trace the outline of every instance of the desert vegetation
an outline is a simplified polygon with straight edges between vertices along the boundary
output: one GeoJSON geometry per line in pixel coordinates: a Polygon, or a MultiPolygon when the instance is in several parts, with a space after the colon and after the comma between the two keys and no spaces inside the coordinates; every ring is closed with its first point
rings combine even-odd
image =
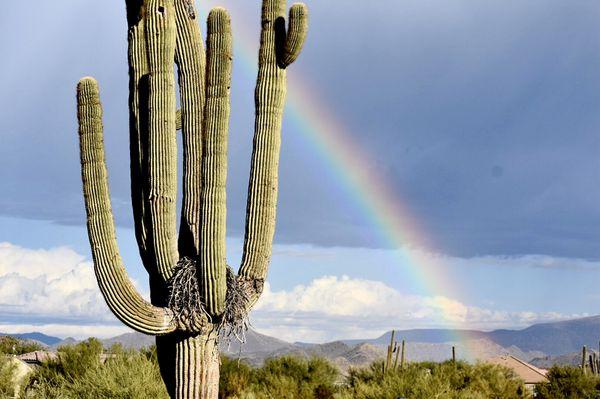
{"type": "Polygon", "coordinates": [[[102,344],[97,339],[90,339],[76,345],[60,347],[58,351],[58,358],[44,362],[29,375],[21,398],[41,399],[46,398],[76,399],[99,398],[152,398],[157,399],[168,398],[165,386],[160,377],[155,348],[146,349],[139,351],[125,350],[118,346],[114,346],[107,351],[103,350],[102,344]]]}
{"type": "Polygon", "coordinates": [[[15,369],[15,365],[10,362],[8,356],[0,353],[0,398],[9,398],[15,396],[15,386],[14,381],[15,369]]]}
{"type": "MultiPolygon", "coordinates": [[[[407,363],[403,369],[392,369],[384,372],[382,360],[364,368],[351,370],[344,376],[326,359],[316,358],[309,359],[287,356],[268,360],[260,367],[251,367],[239,359],[221,358],[221,375],[218,398],[257,399],[277,398],[292,399],[395,399],[400,398],[423,399],[435,397],[440,399],[529,398],[533,395],[509,369],[484,363],[476,364],[449,361],[440,363],[426,362],[407,363]]],[[[155,347],[138,351],[126,350],[117,345],[105,351],[99,341],[91,339],[76,345],[60,347],[56,359],[46,361],[35,368],[24,384],[20,398],[53,398],[160,399],[169,397],[160,375],[155,347]]],[[[578,368],[557,367],[550,370],[550,382],[536,386],[537,398],[589,398],[600,397],[600,381],[597,376],[583,374],[578,368]]],[[[0,367],[0,397],[12,397],[10,367],[0,367]]],[[[4,354],[4,365],[9,355],[4,354]]]]}
{"type": "Polygon", "coordinates": [[[0,336],[0,353],[7,354],[18,355],[35,351],[42,349],[41,345],[34,341],[30,341],[18,339],[10,336],[0,336]]]}
{"type": "Polygon", "coordinates": [[[600,398],[600,376],[592,373],[584,373],[581,368],[569,366],[553,366],[548,373],[549,382],[537,384],[535,388],[536,398],[543,399],[596,399],[600,398]]]}
{"type": "MultiPolygon", "coordinates": [[[[363,368],[352,368],[344,374],[326,359],[289,356],[267,359],[261,367],[252,367],[240,359],[222,356],[221,361],[221,377],[217,397],[224,399],[395,399],[399,398],[422,399],[436,398],[443,399],[517,399],[521,398],[562,399],[600,398],[600,376],[573,366],[555,366],[548,371],[548,382],[537,384],[532,391],[509,369],[500,366],[483,363],[472,364],[460,361],[432,362],[408,362],[402,367],[392,367],[385,371],[383,359],[363,368]]],[[[108,399],[167,399],[169,395],[160,374],[155,346],[138,350],[125,349],[117,344],[105,350],[100,341],[92,338],[74,345],[68,345],[58,348],[57,355],[32,368],[32,372],[21,383],[20,392],[15,392],[15,374],[17,370],[13,352],[24,353],[26,349],[43,349],[39,344],[6,337],[0,341],[0,398],[41,399],[103,398],[108,399]]]]}

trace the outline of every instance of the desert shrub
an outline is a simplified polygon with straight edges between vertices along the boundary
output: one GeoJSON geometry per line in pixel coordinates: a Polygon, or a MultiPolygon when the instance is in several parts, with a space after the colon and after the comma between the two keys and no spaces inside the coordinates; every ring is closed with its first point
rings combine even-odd
{"type": "Polygon", "coordinates": [[[232,360],[226,357],[222,357],[221,362],[219,389],[219,398],[223,399],[230,398],[238,398],[245,393],[248,388],[256,384],[256,371],[244,363],[237,360],[232,360]]]}
{"type": "Polygon", "coordinates": [[[58,355],[57,359],[45,361],[41,366],[37,368],[30,378],[28,386],[28,390],[37,392],[35,397],[60,397],[59,394],[64,387],[84,377],[85,374],[100,366],[100,355],[102,352],[102,345],[99,340],[91,338],[86,341],[73,345],[58,348],[58,355]]]}
{"type": "Polygon", "coordinates": [[[99,367],[100,365],[100,355],[103,350],[102,343],[97,339],[91,338],[86,341],[73,345],[60,347],[58,350],[59,356],[59,360],[52,362],[57,365],[60,373],[69,380],[76,380],[86,373],[99,367]]]}
{"type": "Polygon", "coordinates": [[[580,368],[568,366],[553,366],[547,374],[548,382],[541,383],[537,384],[535,388],[536,398],[543,399],[600,399],[600,377],[589,374],[584,374],[580,368]]]}
{"type": "Polygon", "coordinates": [[[335,396],[336,399],[395,399],[400,398],[423,399],[435,398],[444,399],[516,399],[530,397],[522,381],[516,378],[511,370],[496,365],[482,364],[472,365],[462,362],[448,362],[441,363],[424,362],[420,363],[410,363],[402,370],[391,371],[384,373],[381,361],[374,363],[370,368],[350,370],[347,380],[347,388],[335,396]]]}
{"type": "Polygon", "coordinates": [[[317,358],[308,359],[287,356],[279,358],[267,360],[262,368],[254,369],[234,360],[223,359],[221,371],[220,392],[220,399],[234,398],[245,399],[268,399],[272,398],[291,399],[332,399],[335,391],[334,384],[339,375],[337,369],[326,360],[317,358]]]}
{"type": "Polygon", "coordinates": [[[15,392],[14,391],[15,385],[14,381],[15,365],[10,362],[9,358],[5,355],[0,354],[0,398],[13,397],[15,392]]]}
{"type": "MultiPolygon", "coordinates": [[[[430,362],[410,363],[402,370],[382,372],[382,362],[375,362],[369,367],[350,370],[346,378],[342,378],[335,367],[326,360],[317,358],[309,359],[288,356],[267,360],[262,367],[254,368],[236,360],[222,358],[219,399],[396,399],[400,398],[421,399],[513,399],[530,398],[522,382],[508,369],[499,366],[484,364],[471,365],[463,362],[434,363],[430,362]]],[[[34,374],[27,388],[25,398],[36,399],[103,399],[163,399],[168,397],[158,369],[155,347],[138,351],[129,351],[117,346],[109,350],[113,355],[103,364],[100,360],[101,347],[97,341],[90,340],[71,347],[61,348],[58,359],[44,363],[34,374]]],[[[541,394],[540,398],[600,398],[600,396],[590,396],[584,383],[580,394],[573,394],[574,390],[564,390],[565,378],[558,374],[549,384],[558,384],[566,393],[562,396],[556,396],[551,390],[541,394]]],[[[568,380],[570,385],[579,385],[580,381],[569,374],[568,380]]],[[[596,389],[596,385],[591,384],[590,389],[596,389]]]]}
{"type": "Polygon", "coordinates": [[[99,341],[91,339],[83,343],[68,347],[60,348],[58,360],[43,363],[32,377],[26,391],[26,398],[37,399],[90,399],[94,398],[109,399],[164,399],[169,398],[161,378],[157,363],[155,350],[151,349],[140,351],[130,351],[117,347],[110,348],[113,356],[108,358],[104,364],[99,360],[103,349],[99,341]]]}
{"type": "Polygon", "coordinates": [[[258,379],[256,398],[268,398],[297,399],[304,398],[327,399],[327,397],[317,396],[317,394],[322,395],[333,391],[333,387],[338,375],[337,369],[324,359],[314,358],[307,360],[289,356],[273,359],[269,359],[262,368],[257,371],[257,381],[258,379]]]}
{"type": "Polygon", "coordinates": [[[89,399],[102,398],[127,399],[142,398],[154,399],[169,398],[161,378],[157,365],[152,363],[144,354],[137,352],[125,352],[113,358],[108,359],[103,366],[94,368],[87,372],[84,377],[76,380],[69,384],[69,389],[72,398],[89,399]]]}
{"type": "Polygon", "coordinates": [[[19,339],[9,336],[0,336],[0,354],[5,354],[18,355],[35,351],[43,349],[41,345],[35,342],[24,340],[19,339]]]}

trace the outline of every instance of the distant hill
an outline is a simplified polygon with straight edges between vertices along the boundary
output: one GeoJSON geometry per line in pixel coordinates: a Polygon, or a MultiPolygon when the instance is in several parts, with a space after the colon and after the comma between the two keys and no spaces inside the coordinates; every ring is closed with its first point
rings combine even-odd
{"type": "MultiPolygon", "coordinates": [[[[541,352],[548,355],[558,355],[579,351],[583,345],[593,348],[597,347],[600,340],[600,316],[589,317],[557,322],[535,324],[524,329],[518,330],[509,330],[505,329],[488,332],[473,330],[427,329],[418,329],[397,331],[397,340],[405,339],[407,342],[444,343],[471,340],[486,340],[505,348],[515,347],[524,352],[541,352]]],[[[387,332],[381,336],[373,339],[359,340],[345,340],[344,343],[351,345],[364,342],[376,345],[388,345],[392,332],[387,332]]]]}
{"type": "Polygon", "coordinates": [[[597,348],[600,340],[600,316],[589,317],[558,322],[536,324],[522,330],[497,330],[489,333],[490,338],[495,342],[503,346],[513,345],[528,351],[540,351],[550,355],[558,355],[581,350],[582,346],[586,345],[591,348],[597,348]]]}
{"type": "MultiPolygon", "coordinates": [[[[239,353],[241,348],[245,352],[269,352],[293,346],[293,345],[284,341],[265,335],[259,333],[254,330],[249,330],[246,334],[246,341],[243,346],[234,339],[229,343],[223,341],[220,346],[222,352],[235,354],[239,353]]],[[[121,344],[124,348],[139,349],[153,345],[156,342],[154,337],[135,332],[123,334],[112,338],[100,340],[107,349],[114,344],[121,344]]]]}
{"type": "Polygon", "coordinates": [[[143,334],[136,332],[132,332],[119,335],[111,338],[105,339],[101,339],[102,344],[105,348],[109,348],[115,344],[119,344],[128,349],[134,349],[138,350],[155,344],[155,337],[143,334]]]}
{"type": "Polygon", "coordinates": [[[73,345],[79,342],[79,341],[74,338],[70,337],[67,338],[55,344],[50,346],[51,349],[56,349],[61,346],[66,346],[73,345]]]}
{"type": "Polygon", "coordinates": [[[15,334],[1,333],[0,331],[0,336],[5,335],[24,340],[36,341],[45,345],[50,346],[54,345],[62,341],[61,339],[57,337],[49,336],[45,334],[37,332],[27,333],[15,334]]]}
{"type": "MultiPolygon", "coordinates": [[[[420,342],[437,344],[442,343],[454,342],[460,339],[482,339],[487,338],[488,333],[481,331],[474,330],[436,329],[413,329],[409,330],[404,330],[396,331],[396,337],[400,340],[404,339],[408,342],[420,342]]],[[[365,342],[375,345],[388,345],[391,338],[391,330],[378,337],[373,339],[361,339],[343,340],[343,342],[350,345],[354,345],[365,342]]]]}
{"type": "Polygon", "coordinates": [[[581,352],[574,352],[572,353],[554,356],[550,355],[541,357],[537,357],[528,362],[539,368],[548,369],[554,365],[555,365],[581,366],[581,359],[582,355],[581,352]]]}
{"type": "MultiPolygon", "coordinates": [[[[536,324],[522,330],[497,330],[488,332],[472,330],[432,329],[418,329],[397,331],[397,340],[406,339],[406,360],[411,361],[431,360],[438,361],[448,359],[451,355],[452,346],[456,347],[458,357],[472,361],[509,354],[527,361],[534,359],[533,364],[545,368],[555,363],[565,364],[570,363],[577,364],[578,354],[584,344],[591,348],[596,348],[600,339],[600,316],[590,317],[558,322],[536,324]]],[[[361,366],[383,357],[390,339],[391,331],[376,338],[338,341],[323,344],[291,343],[250,330],[246,335],[246,343],[242,345],[234,340],[230,343],[221,343],[221,352],[233,357],[238,357],[251,364],[260,365],[269,357],[276,357],[290,354],[303,357],[320,356],[332,361],[344,370],[351,366],[361,366]]],[[[154,344],[154,337],[136,333],[127,333],[102,341],[106,348],[118,343],[127,348],[140,349],[154,344]]],[[[52,347],[78,342],[71,338],[64,340],[39,333],[11,335],[19,338],[38,341],[52,347]]]]}

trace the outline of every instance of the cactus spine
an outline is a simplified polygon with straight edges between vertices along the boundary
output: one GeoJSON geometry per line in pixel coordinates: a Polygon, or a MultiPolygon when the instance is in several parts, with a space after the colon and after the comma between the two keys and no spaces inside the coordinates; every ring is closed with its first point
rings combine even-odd
{"type": "Polygon", "coordinates": [[[256,115],[247,208],[246,230],[242,263],[237,276],[227,269],[225,255],[227,146],[232,58],[232,36],[229,15],[223,8],[212,9],[208,19],[206,51],[197,24],[193,0],[126,0],[128,25],[130,93],[130,138],[132,203],[136,237],[142,261],[149,274],[152,302],[145,301],[129,281],[119,254],[109,195],[103,140],[102,113],[98,84],[93,78],[82,78],[77,88],[79,130],[83,188],[87,214],[87,224],[95,271],[100,289],[112,312],[125,324],[137,331],[157,336],[159,366],[170,396],[174,398],[217,398],[219,367],[218,340],[221,331],[242,319],[261,294],[270,259],[275,224],[281,127],[286,94],[286,69],[300,54],[307,32],[308,13],[304,4],[294,4],[290,10],[287,30],[285,24],[286,0],[263,0],[258,75],[255,95],[256,115]],[[176,231],[177,165],[177,132],[182,131],[183,153],[183,193],[180,232],[176,231]],[[177,69],[181,109],[176,112],[175,65],[177,69]]]}

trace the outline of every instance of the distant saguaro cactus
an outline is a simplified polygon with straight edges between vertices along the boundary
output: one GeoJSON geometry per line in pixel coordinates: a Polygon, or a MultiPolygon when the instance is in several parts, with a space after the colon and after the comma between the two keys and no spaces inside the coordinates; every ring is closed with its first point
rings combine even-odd
{"type": "Polygon", "coordinates": [[[142,260],[150,278],[151,304],[143,299],[128,279],[118,249],[109,194],[103,140],[102,111],[97,81],[90,77],[82,78],[77,87],[78,116],[83,186],[87,215],[87,223],[95,270],[100,289],[110,309],[124,324],[142,333],[155,335],[161,372],[169,393],[174,398],[216,398],[218,393],[219,367],[218,338],[224,334],[243,331],[247,314],[262,292],[270,260],[275,224],[282,117],[286,95],[286,69],[300,54],[307,31],[308,13],[303,3],[291,6],[287,30],[285,24],[286,0],[263,0],[258,79],[255,93],[256,115],[247,208],[246,230],[242,262],[237,275],[227,267],[225,250],[227,149],[232,53],[232,38],[229,14],[222,8],[213,9],[208,17],[207,46],[205,53],[193,0],[126,0],[129,44],[131,189],[136,238],[142,260]],[[179,235],[176,230],[177,166],[177,132],[180,128],[182,132],[183,152],[183,201],[179,235]],[[175,65],[177,66],[181,110],[176,112],[175,65]]]}

